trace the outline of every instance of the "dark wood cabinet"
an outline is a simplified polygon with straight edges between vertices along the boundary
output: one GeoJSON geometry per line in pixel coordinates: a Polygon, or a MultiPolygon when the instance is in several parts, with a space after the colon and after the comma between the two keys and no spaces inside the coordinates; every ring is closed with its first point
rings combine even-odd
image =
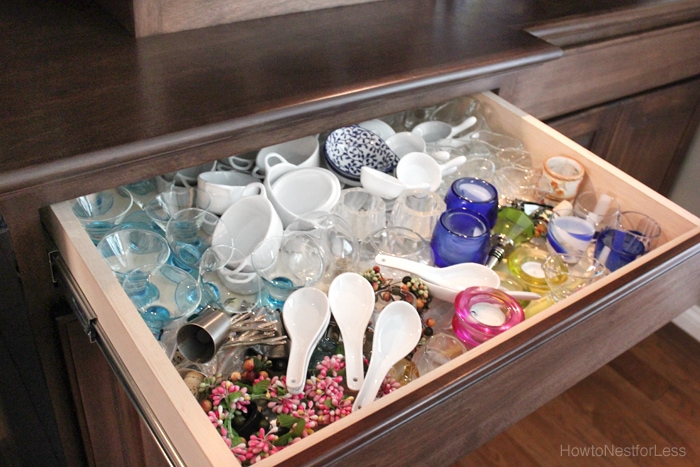
{"type": "MultiPolygon", "coordinates": [[[[646,111],[676,132],[670,121],[690,112],[676,96],[655,104],[623,102],[700,74],[700,0],[557,2],[505,1],[385,0],[348,7],[250,21],[135,40],[90,2],[15,2],[0,10],[0,20],[7,34],[0,48],[0,99],[2,106],[0,136],[0,212],[7,220],[29,322],[40,363],[35,371],[49,386],[44,415],[58,426],[59,436],[47,429],[48,436],[65,451],[66,465],[102,462],[148,466],[155,445],[138,420],[145,410],[129,399],[105,359],[74,322],[57,325],[51,307],[59,300],[47,254],[56,246],[47,238],[40,214],[49,206],[75,197],[340,126],[489,89],[500,89],[504,98],[538,119],[561,119],[561,130],[588,145],[603,144],[633,153],[639,146],[652,155],[663,150],[643,138],[651,124],[633,119],[646,111]],[[627,124],[626,137],[613,138],[621,121],[627,124]],[[531,28],[533,22],[553,27],[531,28]]],[[[414,397],[369,416],[368,421],[320,442],[296,457],[318,465],[363,458],[359,464],[401,462],[403,455],[442,465],[478,445],[556,395],[697,301],[698,289],[687,285],[698,274],[700,230],[693,222],[683,220],[670,228],[675,243],[649,259],[633,274],[619,278],[547,320],[542,319],[506,346],[482,352],[470,363],[423,384],[414,397]],[[424,448],[441,426],[466,426],[436,451],[424,448]],[[630,310],[649,321],[626,320],[630,310]],[[390,444],[401,445],[400,453],[385,448],[390,444]]],[[[214,449],[192,450],[213,429],[196,405],[188,411],[199,415],[190,428],[170,406],[157,383],[181,383],[170,367],[149,366],[145,357],[125,351],[141,390],[153,404],[151,416],[176,433],[181,451],[168,453],[185,465],[215,465],[222,443],[213,436],[214,449]]],[[[123,325],[114,312],[96,321],[113,329],[123,325]]],[[[664,153],[665,177],[680,161],[664,153]]],[[[90,286],[98,308],[112,303],[90,286]]],[[[618,162],[636,169],[635,160],[612,151],[621,155],[618,162]]],[[[17,313],[9,301],[0,304],[3,314],[17,313]]],[[[677,148],[688,135],[674,133],[677,148]]],[[[130,348],[128,332],[119,349],[130,348]]],[[[163,433],[153,430],[166,451],[163,433]]],[[[568,143],[559,141],[555,148],[569,148],[568,143]]],[[[542,148],[537,137],[528,142],[542,148]]],[[[197,405],[187,393],[186,404],[197,405]]],[[[646,172],[659,175],[656,165],[646,172]]]]}
{"type": "Polygon", "coordinates": [[[77,412],[78,423],[85,449],[85,462],[90,466],[108,466],[112,467],[125,466],[164,467],[169,465],[148,429],[144,425],[122,385],[102,354],[99,347],[89,340],[77,318],[72,314],[67,314],[58,318],[57,322],[69,379],[77,412]]]}
{"type": "Polygon", "coordinates": [[[548,121],[549,125],[663,195],[669,192],[677,175],[680,165],[688,150],[700,122],[700,79],[694,79],[640,94],[548,121]]]}

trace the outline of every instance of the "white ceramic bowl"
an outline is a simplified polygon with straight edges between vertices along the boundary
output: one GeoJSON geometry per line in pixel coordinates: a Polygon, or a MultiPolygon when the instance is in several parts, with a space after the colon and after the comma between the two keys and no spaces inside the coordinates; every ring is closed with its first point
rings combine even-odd
{"type": "Polygon", "coordinates": [[[339,200],[341,191],[340,181],[333,173],[326,169],[315,167],[310,168],[298,168],[284,173],[270,183],[268,190],[268,197],[282,220],[285,227],[301,216],[316,211],[330,212],[333,207],[339,200]]]}

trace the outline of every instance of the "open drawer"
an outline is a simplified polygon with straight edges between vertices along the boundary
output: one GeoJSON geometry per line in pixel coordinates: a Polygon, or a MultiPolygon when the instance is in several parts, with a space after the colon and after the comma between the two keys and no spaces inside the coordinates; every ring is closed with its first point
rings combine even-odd
{"type": "MultiPolygon", "coordinates": [[[[700,220],[492,93],[477,96],[485,105],[488,123],[496,131],[518,137],[532,154],[542,160],[553,155],[566,155],[579,161],[588,172],[583,189],[604,188],[615,195],[625,210],[638,210],[652,215],[663,228],[662,239],[654,250],[596,283],[357,412],[338,421],[263,461],[260,466],[280,463],[322,465],[367,465],[444,464],[475,448],[589,374],[690,307],[700,302],[700,220]]],[[[50,207],[45,221],[81,297],[93,329],[144,418],[172,463],[194,466],[238,464],[162,350],[74,215],[67,201],[50,207]]]]}

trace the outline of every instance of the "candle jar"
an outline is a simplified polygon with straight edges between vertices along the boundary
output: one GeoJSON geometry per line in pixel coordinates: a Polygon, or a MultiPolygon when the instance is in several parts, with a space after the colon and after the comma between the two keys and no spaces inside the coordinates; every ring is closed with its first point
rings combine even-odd
{"type": "Polygon", "coordinates": [[[512,251],[507,258],[507,263],[509,271],[515,276],[524,282],[529,288],[533,292],[544,294],[549,292],[549,288],[546,281],[542,265],[548,256],[548,252],[535,247],[525,245],[521,245],[512,251]]]}
{"type": "Polygon", "coordinates": [[[551,188],[548,197],[554,201],[559,201],[566,200],[573,201],[577,194],[580,185],[585,175],[585,169],[579,162],[571,158],[563,156],[550,157],[545,162],[543,176],[545,183],[551,188]]]}
{"type": "Polygon", "coordinates": [[[508,294],[498,289],[487,287],[469,287],[457,295],[454,302],[455,312],[452,322],[452,326],[456,335],[468,348],[472,348],[511,328],[524,320],[523,310],[520,304],[508,294]]]}
{"type": "Polygon", "coordinates": [[[446,209],[464,208],[470,212],[481,216],[485,219],[488,229],[491,230],[495,225],[498,213],[498,193],[496,188],[490,183],[482,179],[470,177],[465,177],[457,180],[452,184],[445,196],[446,209]]]}

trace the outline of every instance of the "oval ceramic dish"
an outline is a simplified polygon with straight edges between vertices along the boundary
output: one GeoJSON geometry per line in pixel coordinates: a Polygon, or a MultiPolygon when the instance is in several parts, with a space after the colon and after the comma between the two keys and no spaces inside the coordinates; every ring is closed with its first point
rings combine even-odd
{"type": "Polygon", "coordinates": [[[335,130],[328,135],[325,144],[325,157],[330,166],[342,175],[348,178],[359,180],[362,166],[367,166],[385,172],[389,172],[395,168],[398,162],[398,157],[378,135],[357,125],[353,125],[335,130]]]}

